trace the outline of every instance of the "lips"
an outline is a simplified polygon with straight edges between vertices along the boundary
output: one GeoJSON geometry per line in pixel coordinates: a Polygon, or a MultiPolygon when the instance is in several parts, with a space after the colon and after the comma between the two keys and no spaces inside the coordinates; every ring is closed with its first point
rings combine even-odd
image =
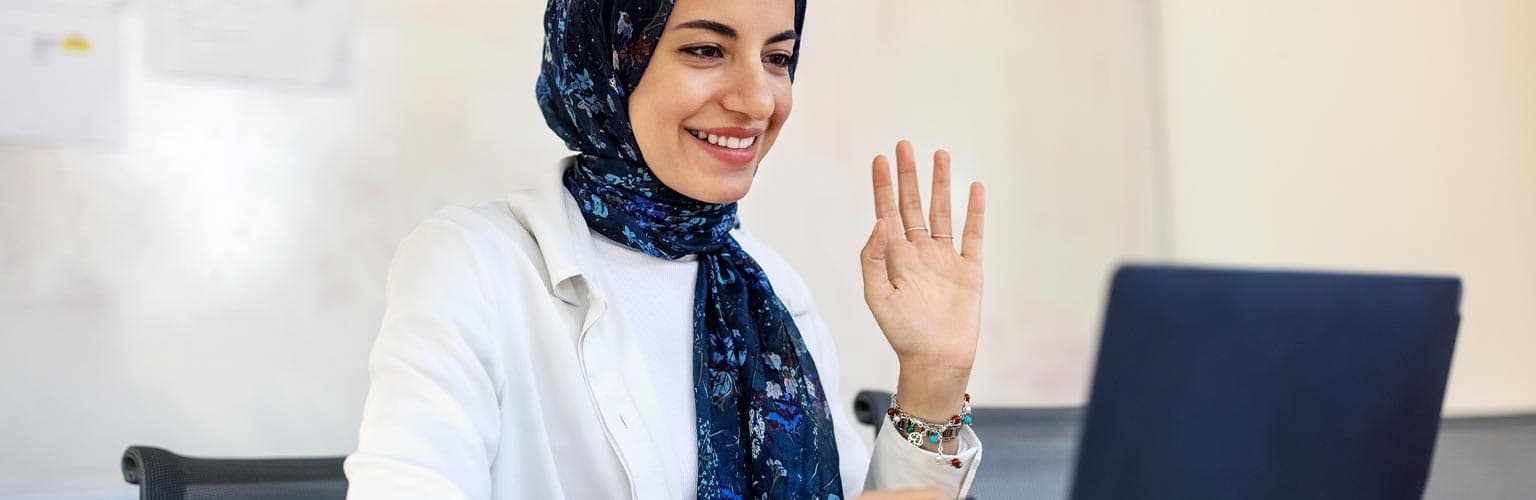
{"type": "Polygon", "coordinates": [[[750,165],[756,158],[762,132],[762,129],[751,129],[735,127],[726,127],[707,129],[686,129],[687,133],[695,139],[695,143],[712,156],[728,165],[737,166],[750,165]]]}

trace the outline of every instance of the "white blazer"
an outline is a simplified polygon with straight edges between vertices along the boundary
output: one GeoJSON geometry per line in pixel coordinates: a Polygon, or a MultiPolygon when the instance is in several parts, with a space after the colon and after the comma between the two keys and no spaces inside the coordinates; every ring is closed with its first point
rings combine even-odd
{"type": "MultiPolygon", "coordinates": [[[[677,499],[685,494],[664,479],[659,440],[693,438],[692,428],[675,435],[652,436],[640,419],[659,412],[634,333],[621,321],[606,321],[605,282],[594,259],[594,240],[575,202],[559,181],[568,157],[537,188],[512,193],[503,201],[443,209],[413,230],[398,247],[389,272],[384,319],[369,361],[371,387],[365,403],[358,447],[344,462],[351,498],[474,499],[677,499]]],[[[963,497],[980,459],[981,443],[968,428],[961,434],[963,470],[935,464],[932,454],[906,443],[886,423],[870,456],[840,395],[838,360],[833,342],[804,282],[779,256],[745,232],[732,232],[740,244],[762,265],[797,326],[818,367],[824,391],[832,410],[846,496],[852,498],[861,488],[888,489],[938,486],[963,497]]]]}

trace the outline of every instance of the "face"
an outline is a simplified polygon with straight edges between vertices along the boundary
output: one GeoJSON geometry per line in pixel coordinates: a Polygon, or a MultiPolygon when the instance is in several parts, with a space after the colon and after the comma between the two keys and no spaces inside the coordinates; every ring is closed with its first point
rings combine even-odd
{"type": "Polygon", "coordinates": [[[676,0],[664,31],[640,81],[628,100],[629,116],[643,158],[660,181],[689,198],[712,203],[729,203],[744,198],[751,185],[758,164],[770,149],[791,111],[792,99],[788,68],[796,39],[793,0],[676,0]]]}

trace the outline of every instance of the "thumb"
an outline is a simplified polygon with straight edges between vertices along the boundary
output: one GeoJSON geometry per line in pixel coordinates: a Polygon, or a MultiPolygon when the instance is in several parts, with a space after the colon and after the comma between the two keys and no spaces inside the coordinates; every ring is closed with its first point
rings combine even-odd
{"type": "Polygon", "coordinates": [[[886,257],[887,240],[885,224],[883,219],[877,219],[870,236],[861,252],[860,256],[866,299],[888,296],[892,291],[892,286],[889,280],[885,261],[886,257]]]}

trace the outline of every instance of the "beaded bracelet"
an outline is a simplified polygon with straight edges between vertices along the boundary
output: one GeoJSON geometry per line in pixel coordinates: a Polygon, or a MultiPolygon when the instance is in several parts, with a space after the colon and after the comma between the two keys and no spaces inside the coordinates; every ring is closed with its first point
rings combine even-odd
{"type": "MultiPolygon", "coordinates": [[[[943,422],[930,422],[911,415],[901,408],[896,394],[892,394],[890,407],[887,412],[895,427],[905,434],[905,439],[913,445],[921,447],[925,436],[929,444],[936,444],[957,439],[962,426],[972,424],[970,395],[966,392],[960,413],[943,422]]],[[[962,462],[955,456],[946,457],[941,443],[934,461],[941,464],[947,463],[957,469],[962,468],[962,462]]]]}

